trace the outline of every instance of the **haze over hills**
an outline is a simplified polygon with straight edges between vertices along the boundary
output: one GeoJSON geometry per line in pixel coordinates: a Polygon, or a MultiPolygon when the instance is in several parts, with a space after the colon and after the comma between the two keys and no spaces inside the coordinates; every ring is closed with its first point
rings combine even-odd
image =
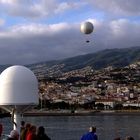
{"type": "MultiPolygon", "coordinates": [[[[49,72],[53,73],[53,76],[56,73],[67,72],[73,70],[80,69],[85,67],[90,66],[94,69],[98,70],[109,66],[118,67],[123,67],[133,63],[140,60],[140,47],[130,47],[132,48],[114,49],[105,49],[105,50],[94,53],[87,54],[65,59],[59,60],[50,61],[46,61],[34,64],[29,65],[25,65],[34,71],[40,72],[46,74],[51,73],[49,72]]],[[[0,65],[0,70],[2,71],[7,67],[11,65],[0,65]]]]}

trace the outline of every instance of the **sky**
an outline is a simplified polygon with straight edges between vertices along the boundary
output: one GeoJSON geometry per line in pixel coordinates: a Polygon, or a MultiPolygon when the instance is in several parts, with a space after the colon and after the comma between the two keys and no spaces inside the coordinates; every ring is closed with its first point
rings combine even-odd
{"type": "Polygon", "coordinates": [[[85,54],[92,53],[105,49],[122,48],[140,46],[140,0],[0,0],[0,65],[7,64],[12,64],[14,65],[19,64],[21,65],[30,64],[52,60],[57,60],[85,54]],[[92,33],[88,35],[85,34],[80,31],[80,25],[86,21],[90,21],[94,25],[94,29],[92,33]],[[90,41],[89,43],[86,43],[86,39],[90,41]]]}

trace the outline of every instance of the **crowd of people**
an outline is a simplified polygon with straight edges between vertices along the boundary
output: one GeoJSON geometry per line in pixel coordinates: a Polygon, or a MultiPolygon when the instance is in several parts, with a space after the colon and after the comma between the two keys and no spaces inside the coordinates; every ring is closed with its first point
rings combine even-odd
{"type": "MultiPolygon", "coordinates": [[[[8,136],[7,140],[51,140],[51,138],[46,134],[45,129],[43,126],[36,127],[36,126],[29,123],[24,123],[26,122],[22,121],[21,122],[20,132],[16,131],[18,130],[13,130],[11,131],[9,136],[8,136]]],[[[0,135],[1,136],[2,134],[2,130],[1,128],[0,135]]],[[[0,125],[1,127],[3,126],[1,125],[0,125]]]]}
{"type": "MultiPolygon", "coordinates": [[[[46,134],[45,129],[43,126],[36,127],[36,126],[29,123],[25,123],[24,121],[21,121],[20,132],[16,131],[18,130],[13,130],[11,131],[9,136],[8,136],[7,140],[51,140],[51,138],[46,134]]],[[[82,136],[80,140],[99,140],[98,137],[98,135],[96,133],[96,127],[94,126],[92,126],[90,127],[88,132],[82,136]]],[[[126,138],[122,139],[119,137],[118,137],[113,140],[136,140],[131,136],[127,136],[126,138]]],[[[3,128],[2,124],[0,124],[0,140],[1,140],[1,139],[3,128]]]]}

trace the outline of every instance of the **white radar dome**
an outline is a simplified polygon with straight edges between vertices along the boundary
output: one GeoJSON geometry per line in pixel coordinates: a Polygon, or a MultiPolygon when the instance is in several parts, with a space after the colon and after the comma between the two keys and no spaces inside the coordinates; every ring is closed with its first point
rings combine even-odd
{"type": "Polygon", "coordinates": [[[23,66],[16,65],[14,66],[9,67],[2,72],[0,76],[0,105],[25,105],[38,104],[38,81],[36,77],[33,72],[29,69],[23,66]]]}

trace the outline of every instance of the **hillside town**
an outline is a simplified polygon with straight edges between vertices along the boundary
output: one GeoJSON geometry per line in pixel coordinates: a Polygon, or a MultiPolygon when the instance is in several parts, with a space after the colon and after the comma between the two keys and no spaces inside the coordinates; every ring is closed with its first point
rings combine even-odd
{"type": "Polygon", "coordinates": [[[97,109],[99,108],[104,109],[114,109],[115,107],[120,109],[121,108],[139,108],[140,106],[140,62],[136,62],[136,63],[130,65],[122,68],[114,68],[111,66],[108,67],[100,70],[95,70],[91,67],[89,66],[82,69],[79,69],[63,73],[60,74],[60,69],[58,68],[63,66],[62,65],[58,66],[60,65],[55,66],[55,76],[51,76],[54,70],[50,69],[50,75],[46,76],[47,75],[43,75],[38,71],[34,71],[39,80],[39,95],[41,107],[47,108],[49,106],[48,103],[49,101],[49,104],[63,103],[66,108],[66,104],[73,105],[77,105],[77,107],[86,107],[86,105],[89,107],[97,109]],[[56,73],[57,69],[59,71],[57,75],[56,73]]]}

